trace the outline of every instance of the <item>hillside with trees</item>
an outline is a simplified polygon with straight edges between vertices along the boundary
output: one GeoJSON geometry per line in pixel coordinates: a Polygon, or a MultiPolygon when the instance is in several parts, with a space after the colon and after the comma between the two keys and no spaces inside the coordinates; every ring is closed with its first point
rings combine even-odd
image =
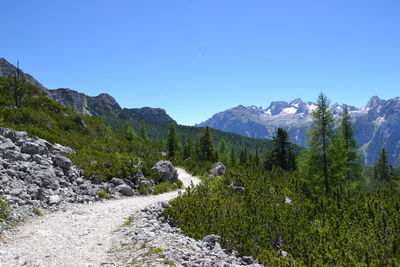
{"type": "MultiPolygon", "coordinates": [[[[283,129],[278,129],[273,139],[273,148],[261,158],[253,154],[242,151],[238,161],[233,154],[222,157],[229,168],[227,173],[221,177],[206,179],[204,183],[189,190],[184,194],[171,202],[169,207],[165,210],[165,216],[170,216],[174,224],[182,228],[185,234],[200,240],[206,235],[213,234],[222,236],[222,245],[229,250],[236,250],[242,255],[253,255],[261,262],[270,266],[347,266],[397,266],[400,262],[399,238],[400,220],[400,185],[399,177],[388,162],[384,148],[380,154],[374,168],[365,167],[360,162],[353,136],[354,131],[346,110],[340,122],[335,122],[329,108],[329,99],[322,93],[318,99],[318,105],[313,114],[313,125],[309,135],[309,148],[305,149],[295,160],[291,159],[288,135],[283,129]]],[[[209,167],[216,159],[200,156],[211,149],[199,146],[197,152],[197,161],[192,163],[192,169],[209,167]]],[[[212,141],[207,144],[212,147],[212,141]]],[[[203,136],[208,133],[205,129],[203,136]]]]}

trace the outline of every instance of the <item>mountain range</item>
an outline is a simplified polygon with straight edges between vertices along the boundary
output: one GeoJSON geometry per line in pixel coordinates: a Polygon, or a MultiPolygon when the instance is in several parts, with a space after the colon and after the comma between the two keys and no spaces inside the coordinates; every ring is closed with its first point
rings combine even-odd
{"type": "MultiPolygon", "coordinates": [[[[49,89],[44,86],[30,74],[23,72],[24,78],[28,81],[36,85],[44,91],[45,91],[48,97],[64,106],[69,106],[75,111],[79,113],[91,116],[100,117],[106,124],[118,129],[124,128],[127,124],[131,126],[139,133],[143,125],[147,130],[148,135],[151,140],[165,140],[168,132],[168,128],[171,123],[176,123],[174,119],[169,116],[164,109],[148,107],[136,108],[122,108],[118,103],[111,95],[104,93],[94,96],[90,96],[74,90],[65,88],[53,89],[49,89]]],[[[233,148],[237,151],[244,149],[253,152],[258,148],[262,153],[271,148],[271,140],[259,139],[251,138],[233,133],[215,130],[211,132],[217,145],[222,138],[226,141],[227,145],[233,148]]],[[[177,125],[177,130],[178,136],[181,142],[190,139],[193,143],[201,131],[201,128],[191,126],[177,125]]],[[[10,63],[4,58],[0,58],[0,77],[14,75],[17,69],[14,65],[10,63]]],[[[297,150],[302,149],[297,146],[297,150]]]]}
{"type": "MultiPolygon", "coordinates": [[[[291,141],[302,146],[307,146],[307,131],[310,127],[312,122],[312,112],[316,109],[316,104],[312,102],[304,102],[300,99],[296,99],[288,103],[284,101],[278,101],[272,102],[265,110],[261,107],[251,106],[246,107],[241,105],[216,114],[209,119],[197,125],[201,127],[208,126],[217,129],[256,138],[272,138],[277,128],[284,128],[289,134],[291,141]]],[[[355,138],[365,159],[366,165],[373,165],[376,161],[378,152],[384,147],[388,152],[389,161],[395,165],[399,165],[400,149],[400,97],[393,98],[388,100],[383,100],[374,95],[365,106],[360,108],[343,104],[344,105],[334,104],[329,107],[334,114],[337,121],[341,118],[344,108],[347,107],[351,115],[351,119],[355,129],[355,138]]]]}

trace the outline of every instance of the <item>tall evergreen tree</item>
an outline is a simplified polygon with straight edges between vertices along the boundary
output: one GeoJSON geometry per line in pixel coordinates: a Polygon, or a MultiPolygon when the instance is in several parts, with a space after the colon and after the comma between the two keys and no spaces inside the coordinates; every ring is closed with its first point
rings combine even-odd
{"type": "Polygon", "coordinates": [[[236,152],[234,148],[232,146],[230,153],[230,165],[232,166],[236,166],[237,162],[236,156],[236,152]]]}
{"type": "Polygon", "coordinates": [[[393,169],[391,165],[389,164],[386,150],[383,148],[379,154],[377,161],[374,167],[374,179],[378,181],[387,181],[392,179],[393,177],[393,169]]]}
{"type": "Polygon", "coordinates": [[[321,92],[318,98],[317,107],[312,114],[313,118],[313,122],[310,131],[309,145],[311,154],[309,158],[311,160],[309,167],[314,168],[311,172],[312,176],[317,174],[318,177],[319,170],[322,166],[322,174],[323,182],[325,190],[325,194],[329,193],[330,186],[329,181],[329,169],[330,159],[328,153],[328,149],[330,145],[331,145],[335,135],[334,126],[335,126],[334,117],[332,111],[328,109],[330,103],[327,97],[321,92]]]}
{"type": "Polygon", "coordinates": [[[131,142],[132,141],[133,141],[136,136],[137,138],[137,134],[136,133],[130,124],[126,123],[125,123],[124,127],[125,131],[125,135],[127,140],[131,142]]]}
{"type": "Polygon", "coordinates": [[[255,165],[258,167],[260,163],[259,149],[257,146],[255,154],[255,160],[254,158],[255,162],[255,165]]]}
{"type": "Polygon", "coordinates": [[[220,141],[219,146],[219,153],[222,154],[226,154],[227,152],[227,145],[225,139],[222,138],[220,141]]]}
{"type": "Polygon", "coordinates": [[[205,127],[202,131],[199,136],[199,159],[202,161],[209,161],[211,162],[215,160],[215,152],[214,143],[211,135],[211,131],[209,127],[205,127]]]}
{"type": "Polygon", "coordinates": [[[168,156],[169,158],[173,158],[175,157],[178,150],[179,146],[176,129],[176,125],[175,124],[171,124],[169,127],[168,142],[168,156]]]}
{"type": "Polygon", "coordinates": [[[147,130],[144,124],[141,124],[139,130],[139,135],[144,141],[148,141],[149,139],[148,135],[147,130]]]}
{"type": "Polygon", "coordinates": [[[245,149],[247,148],[243,149],[240,151],[239,160],[240,165],[246,166],[247,165],[248,157],[247,153],[247,149],[245,149]]]}
{"type": "Polygon", "coordinates": [[[346,156],[346,164],[347,170],[345,175],[347,181],[353,179],[357,180],[361,179],[362,173],[362,166],[359,160],[359,157],[357,153],[357,146],[356,142],[354,138],[354,130],[352,124],[350,120],[351,117],[348,110],[347,105],[344,109],[343,116],[341,120],[341,124],[339,130],[339,134],[343,141],[343,145],[345,150],[346,156]]]}
{"type": "Polygon", "coordinates": [[[186,159],[191,158],[193,153],[192,148],[192,143],[190,137],[187,142],[184,146],[183,157],[183,159],[186,159]]]}
{"type": "Polygon", "coordinates": [[[281,168],[286,170],[289,169],[289,159],[290,145],[289,136],[287,132],[283,129],[282,128],[278,128],[274,137],[273,135],[273,143],[272,160],[273,165],[275,165],[281,168]]]}

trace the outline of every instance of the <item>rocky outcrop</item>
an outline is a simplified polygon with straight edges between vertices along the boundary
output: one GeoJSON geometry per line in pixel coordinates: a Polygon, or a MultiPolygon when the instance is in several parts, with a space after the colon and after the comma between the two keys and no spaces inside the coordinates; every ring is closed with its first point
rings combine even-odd
{"type": "Polygon", "coordinates": [[[221,237],[214,235],[207,236],[201,241],[195,240],[181,233],[181,229],[171,226],[166,218],[161,215],[165,204],[159,203],[149,207],[134,215],[132,219],[132,225],[123,228],[117,233],[118,241],[113,249],[111,249],[110,260],[116,266],[133,266],[136,264],[144,266],[166,266],[170,265],[183,266],[262,266],[255,261],[252,257],[237,257],[237,251],[230,252],[220,247],[221,237]]]}
{"type": "Polygon", "coordinates": [[[154,165],[152,169],[155,169],[160,175],[162,179],[162,181],[175,181],[178,177],[177,171],[170,161],[162,160],[161,160],[154,165]]]}
{"type": "Polygon", "coordinates": [[[139,171],[137,175],[128,179],[113,178],[110,182],[104,181],[97,181],[86,179],[83,175],[83,170],[74,164],[66,155],[75,153],[71,148],[65,147],[59,144],[52,144],[45,140],[37,137],[29,138],[27,133],[5,128],[0,128],[0,195],[13,206],[12,220],[17,220],[33,212],[33,207],[38,208],[47,208],[56,207],[69,203],[86,203],[98,200],[100,199],[97,193],[102,192],[112,194],[116,197],[138,195],[137,189],[140,183],[147,181],[143,174],[139,171]]]}
{"type": "Polygon", "coordinates": [[[226,167],[220,162],[218,162],[213,165],[209,172],[209,175],[214,178],[220,176],[222,176],[226,171],[226,167]]]}

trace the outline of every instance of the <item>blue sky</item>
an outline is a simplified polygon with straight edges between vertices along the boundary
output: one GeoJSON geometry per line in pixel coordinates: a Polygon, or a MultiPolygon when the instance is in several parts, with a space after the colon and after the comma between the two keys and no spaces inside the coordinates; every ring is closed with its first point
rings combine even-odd
{"type": "Polygon", "coordinates": [[[105,92],[113,96],[124,107],[138,107],[147,106],[164,108],[178,123],[190,125],[205,120],[215,113],[240,104],[267,107],[271,101],[280,100],[289,101],[298,97],[306,101],[314,101],[321,90],[334,102],[363,106],[373,94],[385,99],[400,95],[400,0],[327,1],[285,0],[270,1],[264,0],[183,0],[179,1],[171,0],[116,0],[44,1],[2,0],[0,4],[2,23],[0,46],[0,55],[13,63],[19,60],[24,71],[31,73],[48,88],[69,88],[93,95],[105,92]]]}

